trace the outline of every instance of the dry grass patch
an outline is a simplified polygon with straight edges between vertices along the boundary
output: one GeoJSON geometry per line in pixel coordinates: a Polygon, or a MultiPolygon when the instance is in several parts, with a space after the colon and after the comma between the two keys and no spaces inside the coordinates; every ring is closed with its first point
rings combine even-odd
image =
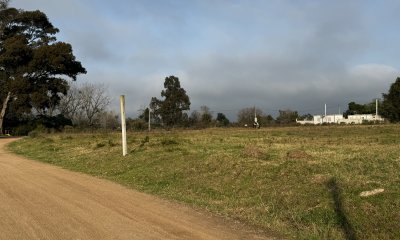
{"type": "Polygon", "coordinates": [[[295,150],[288,151],[286,155],[288,159],[292,159],[297,160],[306,159],[310,160],[312,157],[311,155],[307,153],[303,150],[297,150],[299,149],[295,150]]]}
{"type": "Polygon", "coordinates": [[[250,144],[252,145],[246,145],[243,150],[243,154],[245,157],[258,158],[259,158],[265,154],[263,150],[262,150],[256,145],[250,144]]]}

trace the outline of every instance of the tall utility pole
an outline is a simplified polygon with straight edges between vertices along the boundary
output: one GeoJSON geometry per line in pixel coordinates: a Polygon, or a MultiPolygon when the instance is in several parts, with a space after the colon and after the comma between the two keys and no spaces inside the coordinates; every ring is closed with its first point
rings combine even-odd
{"type": "Polygon", "coordinates": [[[257,129],[260,127],[257,119],[256,108],[254,104],[254,120],[253,127],[257,129]]]}
{"type": "Polygon", "coordinates": [[[121,120],[122,138],[122,142],[123,156],[127,155],[127,148],[126,131],[126,122],[125,105],[125,97],[126,96],[122,95],[120,97],[120,104],[121,116],[121,120]]]}
{"type": "Polygon", "coordinates": [[[378,115],[378,99],[376,99],[376,118],[378,115]]]}
{"type": "Polygon", "coordinates": [[[254,121],[257,122],[256,109],[255,104],[254,107],[254,121]]]}

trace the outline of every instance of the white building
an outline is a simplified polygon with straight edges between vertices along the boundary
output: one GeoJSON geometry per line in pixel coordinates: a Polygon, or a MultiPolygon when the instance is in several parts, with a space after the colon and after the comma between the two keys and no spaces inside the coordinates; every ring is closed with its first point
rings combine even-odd
{"type": "Polygon", "coordinates": [[[322,118],[322,123],[336,123],[336,124],[340,122],[340,121],[344,119],[344,118],[342,114],[335,114],[331,115],[326,115],[326,116],[322,118]]]}
{"type": "Polygon", "coordinates": [[[362,114],[348,115],[346,119],[342,114],[338,114],[328,115],[326,113],[327,108],[325,103],[325,115],[315,115],[313,116],[313,120],[308,120],[298,121],[296,118],[296,123],[298,123],[302,125],[307,124],[314,124],[314,125],[327,123],[325,124],[361,124],[365,122],[371,122],[380,123],[384,122],[384,118],[383,118],[379,115],[378,114],[378,99],[376,99],[376,109],[375,114],[362,114]]]}
{"type": "Polygon", "coordinates": [[[303,124],[301,125],[307,124],[311,124],[318,125],[316,124],[330,123],[328,124],[334,123],[338,123],[345,118],[340,114],[334,114],[332,115],[325,115],[327,116],[321,115],[315,115],[313,116],[313,120],[304,120],[300,121],[296,120],[296,123],[303,124]]]}
{"type": "Polygon", "coordinates": [[[325,123],[328,124],[360,124],[364,122],[383,122],[384,120],[381,116],[372,114],[365,114],[349,115],[347,119],[341,114],[334,114],[332,115],[315,115],[313,116],[313,120],[306,120],[298,121],[296,118],[296,123],[303,125],[308,124],[316,125],[325,123]]]}
{"type": "Polygon", "coordinates": [[[373,114],[357,114],[353,115],[349,115],[347,119],[344,119],[338,123],[353,124],[361,124],[364,122],[382,122],[385,120],[381,116],[373,114]]]}

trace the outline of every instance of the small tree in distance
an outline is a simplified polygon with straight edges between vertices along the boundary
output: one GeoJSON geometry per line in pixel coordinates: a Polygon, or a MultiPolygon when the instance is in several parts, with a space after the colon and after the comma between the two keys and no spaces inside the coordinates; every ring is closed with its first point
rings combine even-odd
{"type": "Polygon", "coordinates": [[[150,104],[155,116],[159,116],[163,124],[167,127],[173,127],[183,123],[184,118],[187,118],[187,115],[184,111],[190,110],[190,102],[189,97],[186,92],[181,86],[178,78],[174,76],[170,76],[165,78],[164,87],[165,89],[161,91],[161,97],[165,98],[162,100],[153,97],[150,104]]]}
{"type": "Polygon", "coordinates": [[[263,116],[263,112],[261,109],[252,107],[247,107],[249,108],[244,108],[239,111],[237,115],[237,120],[240,125],[242,125],[246,124],[250,126],[254,123],[254,118],[256,113],[257,118],[261,118],[259,117],[263,116]]]}
{"type": "Polygon", "coordinates": [[[86,125],[92,127],[100,124],[101,122],[100,116],[105,112],[111,100],[107,93],[107,89],[105,85],[99,84],[86,83],[79,85],[71,83],[70,88],[67,94],[62,96],[59,107],[61,113],[65,116],[72,120],[74,124],[79,125],[86,125]]]}
{"type": "Polygon", "coordinates": [[[298,117],[298,120],[313,120],[313,115],[312,115],[309,113],[302,115],[298,117]]]}
{"type": "Polygon", "coordinates": [[[299,117],[298,113],[299,112],[295,111],[289,109],[285,109],[287,110],[279,110],[279,115],[276,119],[277,123],[282,124],[286,124],[295,123],[297,118],[299,117]]]}
{"type": "Polygon", "coordinates": [[[375,101],[371,101],[370,103],[364,104],[358,104],[354,102],[352,102],[348,103],[348,109],[345,113],[344,111],[344,116],[347,117],[348,115],[361,114],[371,114],[375,113],[375,101]]]}
{"type": "Polygon", "coordinates": [[[149,111],[150,111],[148,107],[146,107],[141,109],[140,108],[139,113],[140,113],[138,117],[139,119],[145,121],[143,122],[148,122],[149,120],[149,111]]]}
{"type": "Polygon", "coordinates": [[[213,119],[212,118],[212,113],[209,108],[210,107],[204,106],[202,106],[200,107],[201,111],[201,121],[203,126],[205,127],[209,127],[211,124],[213,119]]]}
{"type": "Polygon", "coordinates": [[[218,126],[224,126],[224,127],[228,126],[230,122],[229,123],[229,119],[227,119],[227,117],[222,113],[217,113],[217,117],[216,119],[218,126]]]}
{"type": "Polygon", "coordinates": [[[196,110],[195,110],[191,112],[189,119],[189,124],[192,126],[196,126],[200,123],[201,119],[201,113],[196,110]]]}

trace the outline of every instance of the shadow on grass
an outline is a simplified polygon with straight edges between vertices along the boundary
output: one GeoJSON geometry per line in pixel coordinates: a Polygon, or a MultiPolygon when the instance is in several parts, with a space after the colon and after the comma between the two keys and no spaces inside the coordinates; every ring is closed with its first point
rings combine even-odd
{"type": "Polygon", "coordinates": [[[338,185],[336,178],[331,178],[326,184],[331,194],[334,204],[334,208],[338,222],[340,225],[344,233],[347,240],[357,240],[356,235],[354,229],[348,219],[345,212],[344,211],[342,201],[341,190],[338,185]]]}

